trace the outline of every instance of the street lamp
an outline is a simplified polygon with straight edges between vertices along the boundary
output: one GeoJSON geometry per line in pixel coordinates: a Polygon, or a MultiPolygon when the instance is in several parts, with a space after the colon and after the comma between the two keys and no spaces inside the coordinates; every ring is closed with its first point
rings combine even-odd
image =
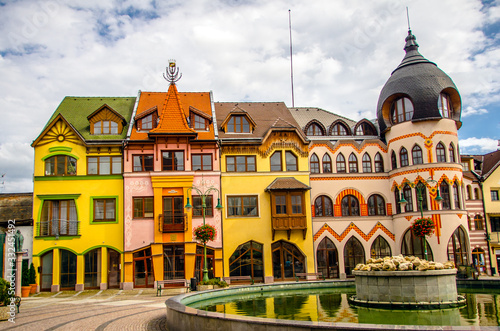
{"type": "MultiPolygon", "coordinates": [[[[203,220],[203,226],[205,226],[206,204],[206,198],[213,192],[217,192],[218,196],[218,200],[216,208],[217,210],[221,210],[223,207],[220,201],[220,191],[215,187],[211,185],[209,186],[206,181],[202,179],[201,181],[201,185],[197,187],[193,185],[192,187],[188,189],[188,194],[194,190],[201,198],[201,204],[203,220]]],[[[203,244],[203,254],[204,258],[203,277],[203,281],[205,282],[209,280],[208,276],[207,261],[206,246],[206,242],[204,239],[203,244]]],[[[193,207],[190,203],[189,196],[187,198],[187,202],[184,208],[185,208],[187,212],[191,211],[193,207]]]]}
{"type": "MultiPolygon", "coordinates": [[[[419,184],[421,183],[422,185],[416,185],[412,183],[408,182],[408,185],[416,190],[417,194],[417,199],[420,212],[422,220],[424,218],[423,211],[423,192],[426,186],[419,179],[419,184]]],[[[438,205],[440,205],[443,199],[440,195],[439,189],[436,184],[437,193],[435,200],[438,205]]],[[[403,209],[409,201],[405,200],[403,192],[401,192],[401,198],[399,202],[403,209]]],[[[426,237],[424,234],[423,238],[424,246],[424,252],[425,260],[427,260],[427,248],[426,237]]],[[[426,183],[439,183],[431,178],[430,178],[426,180],[426,183]]]]}

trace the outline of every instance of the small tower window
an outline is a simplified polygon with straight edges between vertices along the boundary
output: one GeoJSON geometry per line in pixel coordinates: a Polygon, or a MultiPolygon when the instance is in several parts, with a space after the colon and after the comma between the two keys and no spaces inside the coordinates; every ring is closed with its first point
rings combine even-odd
{"type": "Polygon", "coordinates": [[[415,145],[412,150],[412,155],[413,163],[414,165],[419,164],[423,164],[423,157],[422,150],[419,145],[415,145]]]}
{"type": "Polygon", "coordinates": [[[445,93],[441,93],[438,99],[438,108],[443,118],[452,118],[453,112],[453,107],[451,101],[451,99],[449,95],[445,93]]]}
{"type": "Polygon", "coordinates": [[[320,166],[319,159],[316,154],[314,154],[311,156],[310,163],[310,169],[311,173],[320,173],[320,166]]]}
{"type": "Polygon", "coordinates": [[[392,105],[391,110],[393,124],[401,123],[402,122],[409,121],[412,119],[414,110],[413,105],[410,99],[405,97],[397,99],[392,105]]]}
{"type": "Polygon", "coordinates": [[[408,154],[407,150],[403,147],[400,152],[400,166],[403,167],[404,167],[409,165],[408,154]]]}
{"type": "Polygon", "coordinates": [[[315,123],[312,123],[307,129],[307,133],[305,133],[309,136],[319,136],[324,135],[323,132],[323,131],[319,125],[315,123]]]}
{"type": "Polygon", "coordinates": [[[331,134],[334,136],[345,136],[347,135],[347,131],[343,124],[338,123],[333,126],[331,134]]]}

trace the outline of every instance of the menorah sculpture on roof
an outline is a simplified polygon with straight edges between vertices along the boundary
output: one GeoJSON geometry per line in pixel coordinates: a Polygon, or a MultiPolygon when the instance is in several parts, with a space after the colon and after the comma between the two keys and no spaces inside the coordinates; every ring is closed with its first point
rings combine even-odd
{"type": "Polygon", "coordinates": [[[180,68],[176,67],[176,63],[175,60],[171,59],[169,61],[169,65],[166,69],[166,73],[163,74],[164,79],[170,82],[170,84],[174,84],[181,79],[183,73],[179,73],[179,69],[180,68]]]}

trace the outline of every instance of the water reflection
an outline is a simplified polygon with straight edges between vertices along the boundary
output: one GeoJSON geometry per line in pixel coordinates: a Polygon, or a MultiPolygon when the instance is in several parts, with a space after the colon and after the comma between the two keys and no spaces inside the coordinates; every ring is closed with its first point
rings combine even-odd
{"type": "Polygon", "coordinates": [[[459,294],[466,297],[467,305],[460,309],[426,310],[389,310],[349,306],[347,298],[355,293],[355,288],[291,290],[284,292],[268,292],[225,297],[206,300],[191,304],[190,307],[204,310],[230,314],[269,318],[310,321],[356,323],[390,324],[403,325],[442,325],[465,326],[500,326],[500,291],[496,290],[485,293],[475,293],[459,290],[459,294]]]}

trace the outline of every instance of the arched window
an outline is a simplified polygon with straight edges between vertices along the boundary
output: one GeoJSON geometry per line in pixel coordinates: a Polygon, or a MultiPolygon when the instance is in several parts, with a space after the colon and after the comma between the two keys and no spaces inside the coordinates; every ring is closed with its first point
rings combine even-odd
{"type": "Polygon", "coordinates": [[[320,136],[324,135],[322,128],[317,124],[316,123],[312,123],[307,129],[307,133],[305,133],[309,136],[320,136]]]}
{"type": "Polygon", "coordinates": [[[471,200],[472,198],[472,189],[471,185],[467,185],[467,200],[471,200]]]}
{"type": "Polygon", "coordinates": [[[393,124],[401,123],[402,122],[411,120],[413,116],[413,112],[414,110],[412,102],[407,98],[405,97],[397,99],[393,104],[392,103],[391,110],[393,124]]]}
{"type": "Polygon", "coordinates": [[[446,162],[446,150],[443,144],[440,141],[436,147],[436,162],[446,162]]]}
{"type": "Polygon", "coordinates": [[[281,151],[278,151],[274,152],[270,159],[270,167],[271,171],[282,171],[282,156],[281,151]]]}
{"type": "Polygon", "coordinates": [[[323,168],[323,173],[331,173],[332,171],[332,162],[330,157],[328,153],[325,153],[322,160],[323,168]]]}
{"type": "Polygon", "coordinates": [[[394,151],[392,151],[391,156],[391,164],[392,170],[398,169],[397,168],[397,160],[396,155],[394,151]]]}
{"type": "Polygon", "coordinates": [[[319,160],[316,154],[314,154],[311,156],[310,163],[310,169],[311,173],[320,173],[320,169],[319,160]]]}
{"type": "Polygon", "coordinates": [[[456,162],[455,154],[455,150],[453,144],[451,143],[448,150],[449,152],[449,162],[453,162],[452,163],[456,162]]]}
{"type": "Polygon", "coordinates": [[[333,206],[332,201],[328,196],[322,195],[315,199],[314,208],[315,213],[315,217],[318,217],[333,216],[333,206]]]}
{"type": "Polygon", "coordinates": [[[64,249],[60,249],[60,290],[75,290],[77,271],[77,256],[72,252],[68,250],[64,249]]]}
{"type": "Polygon", "coordinates": [[[384,166],[383,159],[380,153],[378,151],[374,159],[375,168],[375,172],[378,173],[384,172],[384,166]]]}
{"type": "Polygon", "coordinates": [[[263,245],[254,241],[250,241],[238,246],[229,259],[229,268],[230,276],[250,276],[257,281],[263,281],[263,245]]]}
{"type": "Polygon", "coordinates": [[[368,200],[368,212],[369,216],[381,216],[386,215],[385,208],[385,202],[383,198],[379,195],[377,194],[373,194],[375,195],[370,196],[368,200]]]}
{"type": "Polygon", "coordinates": [[[372,127],[367,123],[360,123],[356,129],[356,135],[375,135],[375,133],[372,127]]]}
{"type": "Polygon", "coordinates": [[[395,202],[396,214],[402,213],[401,212],[401,204],[399,203],[401,199],[401,197],[400,192],[398,188],[395,188],[394,194],[395,198],[395,202]]]}
{"type": "Polygon", "coordinates": [[[343,124],[338,123],[333,126],[331,131],[331,135],[336,136],[346,136],[347,134],[347,130],[343,124]]]}
{"type": "Polygon", "coordinates": [[[474,218],[475,231],[476,230],[484,230],[484,224],[483,217],[480,215],[476,215],[474,218]]]}
{"type": "Polygon", "coordinates": [[[468,265],[468,250],[467,245],[468,239],[466,233],[461,226],[455,230],[448,243],[448,260],[454,261],[456,266],[463,266],[468,265]]]}
{"type": "Polygon", "coordinates": [[[348,277],[352,277],[352,272],[358,263],[365,263],[365,253],[362,245],[358,239],[352,236],[347,242],[344,248],[344,262],[345,272],[348,277]]]}
{"type": "MultiPolygon", "coordinates": [[[[426,185],[421,182],[419,182],[416,187],[416,190],[417,194],[420,192],[420,196],[417,195],[417,202],[419,204],[420,204],[420,198],[421,200],[421,204],[422,210],[428,210],[427,196],[427,192],[426,185]]],[[[417,206],[420,211],[420,206],[421,205],[417,205],[417,206]]]]}
{"type": "Polygon", "coordinates": [[[340,153],[337,156],[336,161],[336,165],[337,173],[345,173],[346,171],[346,165],[344,156],[340,153]]]}
{"type": "Polygon", "coordinates": [[[450,197],[449,186],[447,182],[446,181],[442,181],[442,182],[440,185],[440,194],[442,198],[442,209],[451,209],[451,204],[450,197]]]}
{"type": "Polygon", "coordinates": [[[408,154],[407,149],[403,147],[400,152],[400,163],[401,167],[404,167],[409,165],[408,154]]]}
{"type": "Polygon", "coordinates": [[[352,195],[345,195],[347,196],[343,197],[341,202],[342,216],[359,216],[359,203],[356,197],[352,195]]]}
{"type": "Polygon", "coordinates": [[[352,173],[358,173],[358,168],[357,157],[352,153],[349,157],[349,172],[352,173]]]}
{"type": "Polygon", "coordinates": [[[298,171],[297,155],[296,157],[292,152],[288,151],[286,151],[285,154],[286,167],[286,171],[298,171]]]}
{"type": "MultiPolygon", "coordinates": [[[[405,256],[415,256],[421,259],[425,259],[424,238],[415,236],[411,228],[406,231],[403,237],[401,248],[401,254],[405,256]]],[[[433,261],[433,254],[430,246],[426,239],[427,245],[426,243],[427,251],[427,261],[433,261]]]]}
{"type": "Polygon", "coordinates": [[[363,173],[368,173],[372,172],[371,158],[370,157],[368,153],[365,153],[362,158],[362,161],[363,173]]]}
{"type": "Polygon", "coordinates": [[[85,289],[99,288],[101,280],[101,272],[100,274],[101,266],[101,250],[99,247],[88,252],[84,256],[84,274],[85,272],[84,281],[84,285],[85,289]]]}
{"type": "Polygon", "coordinates": [[[41,269],[39,269],[40,279],[40,290],[43,291],[50,291],[53,281],[53,250],[51,250],[41,256],[40,260],[41,262],[41,269]]]}
{"type": "Polygon", "coordinates": [[[45,161],[45,176],[72,176],[76,175],[76,171],[77,161],[76,159],[70,156],[62,155],[58,155],[47,158],[45,161]]]}
{"type": "Polygon", "coordinates": [[[303,253],[299,250],[295,244],[281,240],[271,244],[272,266],[274,281],[283,280],[287,280],[292,281],[297,273],[301,273],[305,272],[305,260],[306,258],[303,253]]]}
{"type": "Polygon", "coordinates": [[[422,150],[419,145],[415,145],[412,150],[412,160],[414,165],[419,164],[423,164],[423,159],[422,150]]]}
{"type": "Polygon", "coordinates": [[[388,243],[383,237],[379,235],[374,241],[371,247],[370,252],[370,257],[374,259],[381,258],[383,258],[387,256],[392,256],[391,249],[388,243]]]}
{"type": "Polygon", "coordinates": [[[339,278],[338,265],[338,254],[337,249],[335,245],[329,237],[325,237],[319,244],[317,250],[316,257],[317,255],[317,266],[318,272],[322,274],[324,278],[339,278]]]}
{"type": "Polygon", "coordinates": [[[454,209],[461,209],[461,204],[459,191],[459,187],[457,183],[458,182],[454,182],[453,184],[453,188],[454,206],[455,206],[454,209]]]}
{"type": "Polygon", "coordinates": [[[406,184],[403,189],[403,195],[407,203],[405,207],[405,212],[409,212],[413,211],[413,207],[412,192],[411,187],[407,184],[406,184]]]}
{"type": "Polygon", "coordinates": [[[474,191],[474,198],[475,200],[479,200],[480,199],[479,188],[475,188],[474,191]]]}
{"type": "Polygon", "coordinates": [[[453,107],[451,101],[451,99],[449,95],[445,93],[441,93],[438,99],[438,108],[443,118],[452,118],[453,112],[453,107]]]}
{"type": "Polygon", "coordinates": [[[479,248],[475,248],[472,252],[473,266],[481,273],[486,273],[485,253],[483,249],[479,248]]]}

